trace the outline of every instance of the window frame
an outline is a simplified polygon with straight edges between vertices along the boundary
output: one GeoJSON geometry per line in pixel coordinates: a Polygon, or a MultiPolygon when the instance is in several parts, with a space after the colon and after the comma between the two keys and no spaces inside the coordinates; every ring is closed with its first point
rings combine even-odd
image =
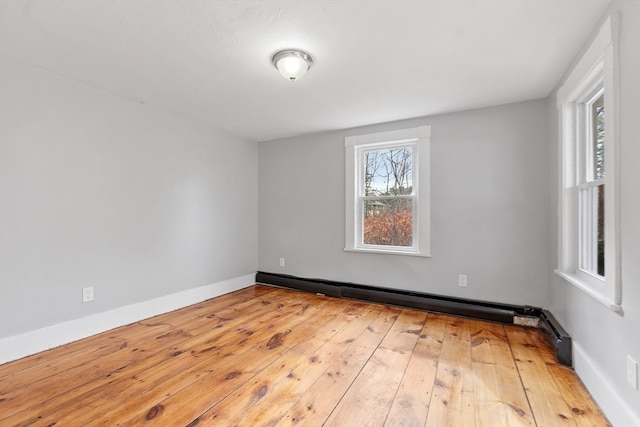
{"type": "Polygon", "coordinates": [[[346,218],[345,251],[430,257],[430,170],[430,140],[431,132],[429,125],[405,129],[345,137],[346,218]],[[413,165],[412,176],[413,194],[409,196],[391,196],[395,198],[410,198],[414,200],[412,221],[413,231],[413,243],[411,247],[363,244],[363,211],[362,207],[364,198],[362,192],[364,171],[366,167],[363,160],[365,151],[375,149],[398,148],[407,146],[413,147],[413,165]]]}
{"type": "Polygon", "coordinates": [[[616,64],[616,50],[617,18],[613,15],[604,22],[598,34],[559,90],[557,96],[560,139],[560,172],[558,238],[558,267],[554,272],[616,313],[621,311],[619,212],[618,184],[619,180],[618,156],[618,68],[616,64]],[[604,261],[604,277],[583,268],[581,259],[584,255],[586,239],[582,237],[586,230],[581,214],[581,192],[595,188],[604,183],[604,232],[605,238],[604,261]],[[592,156],[588,147],[592,142],[586,140],[593,135],[590,105],[604,92],[605,115],[604,120],[605,135],[604,146],[604,178],[592,177],[592,156]]]}

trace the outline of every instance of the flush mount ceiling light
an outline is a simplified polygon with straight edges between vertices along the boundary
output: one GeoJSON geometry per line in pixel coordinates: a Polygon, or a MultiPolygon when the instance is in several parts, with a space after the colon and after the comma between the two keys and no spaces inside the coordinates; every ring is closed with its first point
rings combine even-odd
{"type": "Polygon", "coordinates": [[[279,52],[278,52],[273,56],[272,61],[273,65],[277,68],[283,77],[291,81],[295,81],[301,78],[310,68],[313,61],[310,55],[302,51],[296,50],[284,50],[279,52]]]}

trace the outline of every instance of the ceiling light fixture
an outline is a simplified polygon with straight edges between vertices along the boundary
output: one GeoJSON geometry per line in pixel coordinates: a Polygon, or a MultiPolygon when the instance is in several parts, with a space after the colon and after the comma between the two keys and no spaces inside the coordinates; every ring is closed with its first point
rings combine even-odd
{"type": "Polygon", "coordinates": [[[313,61],[310,55],[302,51],[296,50],[284,50],[276,53],[272,58],[272,63],[279,71],[283,77],[293,82],[301,78],[310,68],[313,61]]]}

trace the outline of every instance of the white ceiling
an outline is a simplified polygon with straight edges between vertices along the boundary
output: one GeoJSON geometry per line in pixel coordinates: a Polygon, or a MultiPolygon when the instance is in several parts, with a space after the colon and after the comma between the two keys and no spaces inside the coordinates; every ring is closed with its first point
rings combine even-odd
{"type": "Polygon", "coordinates": [[[484,0],[380,1],[172,1],[54,0],[44,1],[0,0],[0,50],[1,54],[124,97],[186,116],[240,136],[259,141],[546,97],[552,90],[608,5],[610,0],[484,0]],[[311,53],[315,64],[304,78],[292,84],[281,77],[269,60],[276,51],[295,47],[311,53]]]}

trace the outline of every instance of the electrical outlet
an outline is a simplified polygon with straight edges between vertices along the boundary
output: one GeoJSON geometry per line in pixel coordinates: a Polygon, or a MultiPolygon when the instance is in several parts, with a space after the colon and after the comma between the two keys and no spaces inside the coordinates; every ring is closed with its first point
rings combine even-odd
{"type": "Polygon", "coordinates": [[[279,261],[280,268],[281,267],[285,267],[285,258],[283,257],[281,257],[279,261]]]}
{"type": "Polygon", "coordinates": [[[463,287],[467,287],[467,275],[463,274],[459,274],[458,281],[458,286],[463,287]]]}
{"type": "Polygon", "coordinates": [[[94,287],[90,286],[92,287],[86,287],[82,289],[83,303],[89,302],[94,300],[94,287]]]}
{"type": "Polygon", "coordinates": [[[626,364],[626,375],[628,383],[636,390],[638,390],[638,363],[631,356],[627,355],[626,364]]]}

